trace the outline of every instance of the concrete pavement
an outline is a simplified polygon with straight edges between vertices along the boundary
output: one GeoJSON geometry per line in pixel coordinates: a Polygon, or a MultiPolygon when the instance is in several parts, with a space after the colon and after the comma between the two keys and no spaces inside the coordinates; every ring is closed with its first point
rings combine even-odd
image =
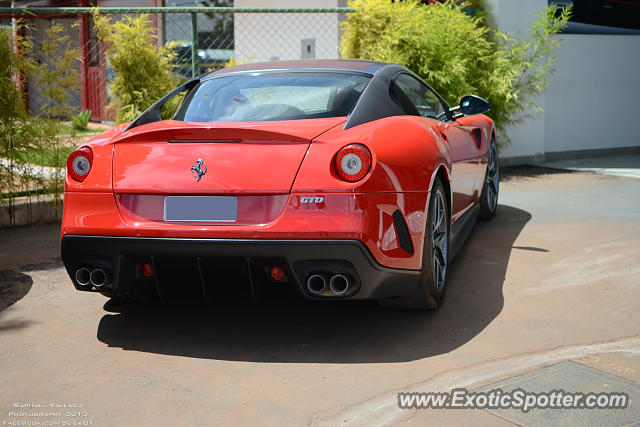
{"type": "Polygon", "coordinates": [[[578,172],[550,174],[530,177],[513,174],[502,181],[499,213],[493,221],[479,223],[451,267],[447,300],[440,311],[424,313],[385,310],[372,303],[332,304],[272,304],[264,306],[218,304],[206,309],[198,306],[122,305],[107,303],[99,296],[74,291],[58,259],[56,226],[0,231],[0,270],[13,270],[3,276],[21,286],[10,298],[24,296],[0,314],[0,421],[31,420],[7,415],[19,403],[80,405],[93,425],[330,424],[430,424],[537,425],[484,410],[398,410],[397,391],[431,391],[480,387],[569,360],[634,383],[640,382],[640,263],[636,262],[640,247],[640,181],[634,178],[578,172]]]}

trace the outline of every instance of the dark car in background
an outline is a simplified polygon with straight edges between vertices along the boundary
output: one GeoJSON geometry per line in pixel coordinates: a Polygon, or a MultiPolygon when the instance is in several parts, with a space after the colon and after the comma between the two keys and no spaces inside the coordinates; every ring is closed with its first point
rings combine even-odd
{"type": "MultiPolygon", "coordinates": [[[[233,56],[233,49],[205,49],[197,48],[198,66],[198,74],[202,74],[222,68],[228,63],[233,56]]],[[[192,78],[192,45],[189,41],[188,43],[179,43],[175,49],[177,55],[173,63],[173,71],[187,79],[192,78]]]]}
{"type": "MultiPolygon", "coordinates": [[[[549,4],[555,5],[559,8],[563,8],[569,6],[573,6],[573,15],[567,32],[576,32],[571,30],[571,23],[601,26],[603,27],[620,28],[636,30],[640,30],[640,0],[549,0],[549,4]]],[[[584,32],[603,33],[602,29],[586,31],[584,27],[578,32],[584,32]]]]}

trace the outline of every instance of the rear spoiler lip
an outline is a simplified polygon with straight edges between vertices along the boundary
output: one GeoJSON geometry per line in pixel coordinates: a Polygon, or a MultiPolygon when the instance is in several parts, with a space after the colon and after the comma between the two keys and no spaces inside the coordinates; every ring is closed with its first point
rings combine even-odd
{"type": "Polygon", "coordinates": [[[297,129],[286,122],[222,122],[213,124],[202,122],[165,121],[167,125],[153,124],[149,127],[142,126],[127,133],[119,132],[108,141],[113,144],[144,142],[165,142],[173,144],[188,143],[256,143],[261,142],[284,143],[299,143],[308,144],[314,139],[337,126],[343,125],[346,121],[347,117],[338,117],[334,118],[310,119],[297,121],[301,127],[297,129]],[[306,131],[303,122],[315,121],[322,120],[321,124],[306,131]]]}

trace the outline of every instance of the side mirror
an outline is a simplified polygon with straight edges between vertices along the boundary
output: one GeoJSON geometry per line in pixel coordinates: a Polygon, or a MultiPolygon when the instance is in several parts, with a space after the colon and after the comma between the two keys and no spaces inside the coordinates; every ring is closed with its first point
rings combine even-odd
{"type": "Polygon", "coordinates": [[[462,113],[462,115],[467,116],[485,113],[490,110],[490,105],[488,101],[480,97],[473,95],[467,95],[462,97],[459,108],[462,113]]]}

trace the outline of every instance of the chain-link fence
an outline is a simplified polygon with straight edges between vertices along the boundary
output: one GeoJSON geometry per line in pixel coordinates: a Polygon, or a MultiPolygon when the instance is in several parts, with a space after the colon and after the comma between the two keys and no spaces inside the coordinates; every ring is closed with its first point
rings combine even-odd
{"type": "MultiPolygon", "coordinates": [[[[338,58],[339,54],[340,23],[352,9],[345,8],[325,9],[267,9],[220,7],[106,8],[99,8],[99,13],[109,15],[112,20],[122,19],[126,15],[149,13],[159,44],[174,43],[176,55],[172,65],[173,71],[184,79],[223,67],[229,63],[245,63],[277,60],[338,58]]],[[[44,54],[38,47],[47,41],[47,29],[55,22],[62,24],[66,34],[70,36],[71,47],[79,49],[81,60],[79,64],[79,85],[68,93],[67,101],[76,112],[91,110],[91,121],[113,121],[113,115],[105,108],[109,101],[108,83],[114,74],[106,57],[104,44],[99,40],[94,29],[91,8],[0,8],[0,25],[11,26],[22,35],[32,38],[34,44],[33,55],[37,62],[45,61],[44,54]],[[19,18],[20,25],[15,24],[19,18]]],[[[31,77],[25,86],[25,94],[30,113],[35,115],[42,114],[45,101],[38,79],[31,77]]]]}

